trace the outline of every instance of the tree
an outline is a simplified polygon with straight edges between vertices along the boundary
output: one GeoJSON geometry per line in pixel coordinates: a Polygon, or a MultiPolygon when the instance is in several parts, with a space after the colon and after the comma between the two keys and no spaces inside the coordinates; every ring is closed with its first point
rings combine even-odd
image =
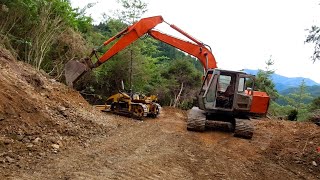
{"type": "Polygon", "coordinates": [[[307,118],[308,114],[308,105],[304,103],[305,101],[310,99],[312,98],[308,92],[307,94],[305,82],[303,79],[297,91],[293,93],[291,93],[287,96],[283,96],[284,100],[293,108],[288,114],[291,119],[289,120],[295,120],[297,119],[293,117],[297,117],[301,120],[305,120],[307,118]]]}
{"type": "Polygon", "coordinates": [[[314,51],[312,57],[313,62],[317,61],[315,60],[320,60],[320,28],[316,26],[312,26],[311,29],[307,29],[309,34],[306,39],[305,41],[306,43],[310,43],[314,44],[314,51]]]}
{"type": "Polygon", "coordinates": [[[293,109],[289,111],[288,116],[288,120],[293,121],[297,121],[298,117],[298,110],[297,109],[293,109]]]}
{"type": "Polygon", "coordinates": [[[319,126],[320,120],[319,122],[320,116],[320,96],[314,99],[313,100],[310,106],[310,116],[309,120],[313,122],[318,123],[319,126]]]}
{"type": "Polygon", "coordinates": [[[66,28],[66,27],[60,16],[54,16],[54,12],[53,5],[50,3],[47,4],[45,3],[41,5],[40,10],[38,21],[38,25],[32,28],[31,29],[31,34],[29,35],[30,39],[29,43],[26,44],[26,49],[27,49],[25,57],[27,62],[32,65],[38,70],[43,67],[43,61],[45,61],[46,56],[55,41],[57,36],[63,32],[66,28]]]}
{"type": "Polygon", "coordinates": [[[307,94],[305,82],[306,81],[302,80],[300,85],[299,86],[298,90],[294,93],[290,93],[289,95],[284,97],[288,104],[295,108],[297,110],[301,109],[305,109],[306,108],[306,104],[304,104],[304,101],[312,98],[308,92],[307,94]]]}
{"type": "MultiPolygon", "coordinates": [[[[126,91],[132,88],[133,92],[147,93],[154,90],[155,86],[158,86],[157,80],[160,75],[160,73],[156,66],[157,59],[153,58],[153,54],[157,52],[156,41],[153,39],[147,37],[137,41],[129,46],[129,47],[122,50],[110,59],[99,68],[95,69],[95,73],[97,81],[93,81],[93,87],[96,88],[96,92],[108,96],[114,93],[121,88],[121,82],[122,80],[125,84],[126,91]]],[[[111,18],[95,27],[95,29],[101,33],[104,37],[102,42],[109,38],[113,36],[126,27],[126,23],[125,25],[121,20],[111,18]]],[[[110,44],[99,51],[100,55],[104,53],[114,44],[110,44]]]]}
{"type": "Polygon", "coordinates": [[[314,110],[320,109],[320,97],[316,97],[318,98],[313,99],[311,103],[310,108],[311,111],[316,111],[314,110]]]}
{"type": "Polygon", "coordinates": [[[188,106],[191,106],[193,101],[193,97],[195,97],[198,90],[201,84],[201,72],[196,69],[192,63],[186,59],[178,59],[170,62],[162,73],[162,77],[167,80],[166,81],[163,86],[158,88],[158,93],[160,97],[167,100],[165,103],[169,105],[177,106],[183,108],[191,108],[188,106]]]}
{"type": "MultiPolygon", "coordinates": [[[[128,48],[124,49],[122,53],[127,56],[124,62],[123,66],[127,67],[125,75],[126,74],[129,79],[125,80],[130,84],[126,87],[132,88],[133,85],[136,91],[139,90],[141,91],[143,89],[141,84],[147,80],[149,76],[140,72],[146,72],[147,68],[149,63],[147,59],[143,54],[143,49],[145,43],[139,40],[131,43],[128,48]]],[[[116,1],[122,6],[122,9],[117,9],[116,13],[120,21],[125,24],[133,24],[136,20],[141,18],[141,17],[147,10],[147,4],[139,0],[120,0],[116,1]]]]}
{"type": "Polygon", "coordinates": [[[146,3],[141,0],[117,0],[117,2],[121,5],[123,9],[120,9],[115,12],[117,13],[115,13],[118,18],[127,24],[132,24],[137,21],[136,20],[141,18],[144,13],[147,12],[147,3],[146,3]]]}
{"type": "Polygon", "coordinates": [[[73,49],[69,43],[75,43],[80,42],[83,46],[83,37],[76,31],[80,31],[86,33],[91,30],[92,24],[91,26],[92,19],[84,15],[83,11],[79,12],[71,7],[70,2],[67,0],[4,0],[1,2],[0,19],[0,44],[9,49],[14,54],[15,54],[18,60],[26,61],[34,66],[38,69],[43,69],[56,77],[59,77],[64,63],[77,55],[82,56],[84,48],[74,48],[73,53],[68,49],[73,49]],[[61,46],[63,46],[63,50],[61,50],[61,46]]]}
{"type": "Polygon", "coordinates": [[[267,92],[268,95],[270,96],[271,100],[274,100],[278,98],[280,96],[275,88],[275,85],[271,79],[271,76],[274,72],[275,71],[271,69],[271,66],[274,65],[274,60],[273,62],[271,55],[270,57],[266,62],[266,66],[265,70],[263,70],[259,69],[259,70],[256,77],[255,85],[255,89],[260,91],[267,92]]]}

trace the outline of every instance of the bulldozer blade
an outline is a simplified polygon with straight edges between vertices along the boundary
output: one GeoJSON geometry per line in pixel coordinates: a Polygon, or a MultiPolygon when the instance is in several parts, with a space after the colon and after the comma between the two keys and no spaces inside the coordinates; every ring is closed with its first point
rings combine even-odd
{"type": "Polygon", "coordinates": [[[90,69],[87,65],[76,60],[71,60],[67,63],[66,64],[64,69],[65,71],[66,84],[70,87],[72,87],[74,82],[75,82],[86,72],[90,69]]]}

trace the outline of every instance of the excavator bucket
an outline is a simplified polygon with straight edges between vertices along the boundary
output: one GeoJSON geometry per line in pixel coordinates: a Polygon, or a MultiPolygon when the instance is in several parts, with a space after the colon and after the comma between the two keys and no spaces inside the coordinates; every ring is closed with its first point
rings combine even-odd
{"type": "Polygon", "coordinates": [[[65,69],[64,67],[66,82],[69,87],[72,87],[74,82],[75,82],[86,72],[90,69],[86,63],[80,62],[76,60],[70,60],[69,62],[65,64],[65,69]]]}

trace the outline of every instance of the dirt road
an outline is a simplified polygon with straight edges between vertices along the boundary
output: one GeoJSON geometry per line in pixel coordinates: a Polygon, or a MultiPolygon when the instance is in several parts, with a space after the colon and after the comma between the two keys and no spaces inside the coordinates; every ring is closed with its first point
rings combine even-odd
{"type": "MultiPolygon", "coordinates": [[[[276,140],[278,135],[269,130],[275,124],[267,122],[256,122],[257,131],[252,140],[246,140],[233,137],[231,134],[222,132],[209,132],[201,133],[189,132],[185,130],[186,124],[185,112],[169,108],[164,108],[161,115],[158,119],[148,119],[144,121],[137,121],[127,118],[111,115],[107,115],[111,121],[101,122],[109,125],[110,123],[117,124],[112,130],[103,136],[96,137],[85,142],[85,146],[80,146],[68,147],[65,151],[55,154],[47,160],[34,165],[33,171],[23,171],[13,172],[12,177],[26,179],[271,179],[314,179],[319,178],[319,170],[312,167],[311,162],[306,163],[305,168],[301,168],[301,163],[291,163],[285,160],[281,161],[277,156],[272,157],[272,153],[278,153],[275,151],[270,153],[272,147],[272,143],[276,140]]],[[[295,140],[293,143],[299,144],[295,140]]],[[[294,156],[293,151],[290,155],[294,156]]],[[[285,155],[280,157],[285,158],[285,155]]]]}
{"type": "Polygon", "coordinates": [[[252,141],[233,137],[231,133],[207,131],[203,133],[190,132],[186,131],[186,112],[178,109],[164,108],[160,116],[156,119],[147,119],[140,121],[115,115],[100,113],[91,106],[81,97],[79,93],[51,79],[41,72],[35,70],[29,65],[17,61],[6,51],[0,48],[0,179],[118,179],[320,179],[320,152],[316,152],[320,145],[320,128],[314,124],[273,120],[266,120],[254,121],[255,131],[252,141]]]}

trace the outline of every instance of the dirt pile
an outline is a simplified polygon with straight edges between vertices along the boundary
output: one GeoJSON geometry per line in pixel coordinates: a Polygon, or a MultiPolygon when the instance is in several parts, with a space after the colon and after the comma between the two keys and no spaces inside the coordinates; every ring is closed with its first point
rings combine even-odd
{"type": "Polygon", "coordinates": [[[263,150],[260,155],[262,155],[278,164],[282,167],[291,171],[299,177],[301,178],[306,177],[307,174],[313,175],[313,177],[320,177],[320,148],[320,130],[319,126],[315,125],[314,123],[302,122],[280,121],[276,120],[267,120],[263,121],[256,121],[255,124],[256,129],[255,132],[255,136],[260,137],[260,143],[264,146],[263,150]]]}
{"type": "Polygon", "coordinates": [[[86,147],[86,141],[95,135],[105,134],[112,126],[111,121],[109,126],[103,126],[95,122],[98,121],[109,121],[106,117],[102,115],[90,106],[77,92],[54,80],[49,78],[45,74],[35,70],[28,64],[21,62],[15,61],[10,54],[5,49],[0,49],[0,132],[0,170],[1,174],[5,174],[16,168],[32,168],[31,164],[36,163],[46,158],[51,154],[58,153],[72,144],[80,144],[86,147]]]}

